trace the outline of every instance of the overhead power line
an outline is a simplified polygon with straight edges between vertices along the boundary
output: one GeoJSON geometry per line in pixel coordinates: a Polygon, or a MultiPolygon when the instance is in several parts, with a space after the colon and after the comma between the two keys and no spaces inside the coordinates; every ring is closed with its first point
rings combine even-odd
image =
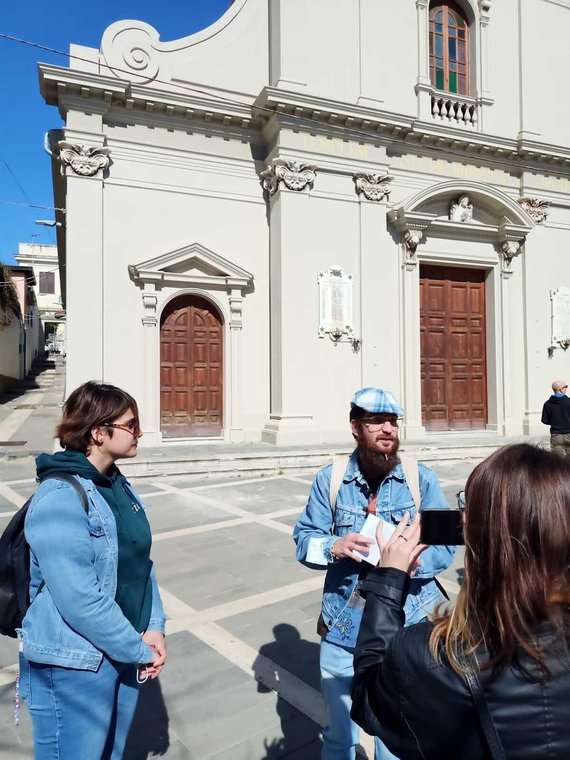
{"type": "Polygon", "coordinates": [[[0,159],[9,173],[25,199],[29,205],[32,203],[22,184],[21,184],[16,175],[4,157],[0,155],[0,159]]]}
{"type": "Polygon", "coordinates": [[[51,211],[55,211],[65,213],[65,209],[57,207],[53,207],[39,204],[31,203],[26,203],[5,199],[0,199],[0,203],[8,205],[23,207],[27,207],[35,209],[51,211]]]}

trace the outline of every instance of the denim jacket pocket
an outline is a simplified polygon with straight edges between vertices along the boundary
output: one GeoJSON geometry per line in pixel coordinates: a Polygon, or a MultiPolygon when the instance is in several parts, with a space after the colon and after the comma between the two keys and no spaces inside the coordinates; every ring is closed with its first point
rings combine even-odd
{"type": "Polygon", "coordinates": [[[356,517],[355,513],[338,507],[335,513],[334,528],[334,535],[342,537],[353,531],[356,517]]]}
{"type": "Polygon", "coordinates": [[[410,521],[414,518],[417,510],[414,502],[412,500],[411,502],[402,504],[396,504],[384,510],[378,515],[384,518],[383,519],[396,525],[401,521],[407,511],[409,515],[410,521]]]}

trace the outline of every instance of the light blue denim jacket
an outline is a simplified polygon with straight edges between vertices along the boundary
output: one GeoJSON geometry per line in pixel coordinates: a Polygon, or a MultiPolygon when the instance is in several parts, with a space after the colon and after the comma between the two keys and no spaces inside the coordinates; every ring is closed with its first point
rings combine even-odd
{"type": "MultiPolygon", "coordinates": [[[[112,510],[91,481],[75,475],[88,496],[89,510],[87,515],[75,490],[67,482],[49,479],[40,484],[30,504],[25,521],[25,536],[30,548],[30,598],[32,602],[24,618],[20,633],[24,657],[34,662],[85,670],[97,670],[104,654],[110,659],[124,663],[142,664],[154,660],[153,652],[126,618],[115,601],[117,582],[118,546],[116,523],[112,510]]],[[[165,631],[165,616],[154,571],[151,570],[152,594],[152,610],[148,630],[165,631]]],[[[135,503],[143,506],[127,480],[126,485],[135,503]]]]}
{"type": "MultiPolygon", "coordinates": [[[[347,558],[335,561],[331,553],[331,546],[338,537],[361,530],[367,515],[367,507],[371,495],[367,483],[358,466],[357,451],[351,455],[338,495],[334,519],[330,505],[329,496],[332,465],[323,468],[315,477],[307,505],[293,531],[297,560],[310,567],[327,570],[322,601],[323,620],[328,629],[327,639],[350,648],[355,646],[364,606],[357,589],[359,571],[365,570],[366,564],[347,558]]],[[[447,568],[453,560],[455,547],[431,546],[421,554],[421,566],[409,583],[409,591],[405,605],[406,626],[423,619],[444,598],[433,578],[447,568]]],[[[377,516],[396,525],[407,511],[414,517],[416,510],[412,495],[405,481],[402,467],[399,463],[379,485],[376,510],[377,516]]],[[[448,508],[434,471],[419,463],[419,479],[422,508],[448,508]]]]}

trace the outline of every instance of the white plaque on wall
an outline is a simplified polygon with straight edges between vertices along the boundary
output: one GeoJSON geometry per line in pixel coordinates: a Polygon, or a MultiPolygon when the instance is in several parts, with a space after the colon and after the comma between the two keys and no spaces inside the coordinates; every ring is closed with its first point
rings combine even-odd
{"type": "Polygon", "coordinates": [[[334,340],[340,340],[344,335],[350,340],[353,330],[352,275],[343,273],[341,267],[332,265],[329,270],[318,274],[320,313],[319,336],[323,338],[326,333],[334,340]]]}
{"type": "Polygon", "coordinates": [[[552,310],[552,346],[560,346],[567,349],[570,344],[570,288],[566,287],[561,287],[556,290],[552,290],[550,294],[552,310]]]}

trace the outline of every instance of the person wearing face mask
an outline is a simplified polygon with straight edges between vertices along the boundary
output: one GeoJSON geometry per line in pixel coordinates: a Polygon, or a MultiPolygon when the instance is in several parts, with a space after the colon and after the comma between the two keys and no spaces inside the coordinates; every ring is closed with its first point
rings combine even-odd
{"type": "MultiPolygon", "coordinates": [[[[446,508],[447,504],[435,473],[426,466],[416,464],[405,472],[399,453],[399,422],[404,413],[392,394],[380,388],[365,387],[353,395],[349,418],[356,447],[349,459],[343,462],[339,482],[335,483],[334,464],[324,468],[315,476],[308,502],[294,529],[297,559],[307,566],[326,571],[318,629],[321,636],[320,659],[322,692],[327,712],[328,724],[323,733],[323,760],[354,760],[359,742],[360,728],[350,719],[353,657],[364,605],[358,589],[369,565],[361,562],[360,554],[366,554],[372,541],[359,533],[368,515],[373,514],[395,527],[407,511],[414,517],[418,508],[446,508]]],[[[446,569],[453,561],[454,547],[434,546],[424,552],[421,564],[411,582],[405,609],[406,626],[423,620],[444,598],[434,576],[446,569]]],[[[375,760],[394,760],[395,756],[377,738],[375,750],[375,760]]]]}
{"type": "Polygon", "coordinates": [[[39,486],[30,503],[25,520],[25,537],[30,549],[30,604],[18,633],[21,641],[19,688],[31,716],[36,760],[117,760],[122,756],[138,698],[139,683],[159,675],[166,660],[164,612],[150,556],[151,531],[141,500],[116,465],[118,459],[135,457],[141,433],[136,401],[126,392],[112,385],[89,382],[76,389],[65,402],[58,434],[63,451],[37,458],[39,486]]]}

